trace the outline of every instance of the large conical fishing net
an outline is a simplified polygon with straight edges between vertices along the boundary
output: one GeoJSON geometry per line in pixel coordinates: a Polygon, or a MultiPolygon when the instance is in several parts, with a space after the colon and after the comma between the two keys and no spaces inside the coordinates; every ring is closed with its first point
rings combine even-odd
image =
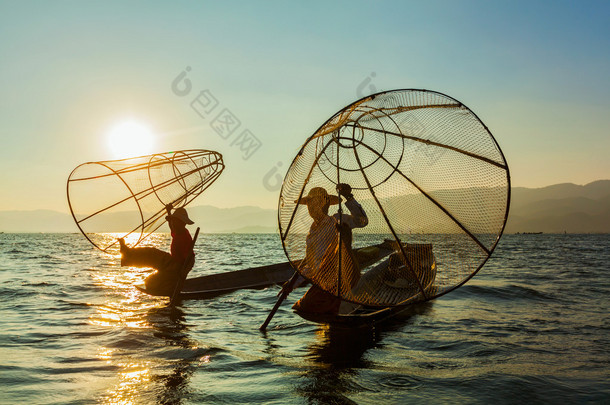
{"type": "Polygon", "coordinates": [[[479,270],[492,253],[503,231],[508,213],[510,194],[510,181],[507,163],[492,134],[473,112],[457,100],[440,93],[424,90],[394,90],[366,97],[342,109],[319,128],[305,143],[291,165],[285,177],[279,201],[279,228],[284,249],[289,259],[302,275],[320,288],[345,300],[371,306],[387,306],[404,305],[434,298],[463,284],[479,270]],[[335,196],[338,183],[347,183],[368,217],[368,225],[345,232],[341,240],[337,229],[347,229],[342,223],[350,213],[345,203],[330,205],[328,215],[335,218],[338,226],[323,237],[310,231],[314,222],[306,204],[297,204],[315,188],[322,188],[335,196]],[[393,252],[390,256],[366,268],[359,268],[349,241],[351,236],[354,247],[382,244],[393,252]]]}
{"type": "Polygon", "coordinates": [[[84,163],[75,168],[69,176],[67,184],[68,203],[76,224],[84,235],[98,248],[105,251],[117,243],[116,237],[131,237],[132,245],[136,245],[165,223],[166,210],[165,206],[171,203],[175,208],[184,207],[210,186],[220,175],[224,168],[222,155],[214,151],[202,150],[184,150],[119,160],[84,163]],[[98,235],[105,232],[119,233],[114,237],[108,238],[98,235]]]}

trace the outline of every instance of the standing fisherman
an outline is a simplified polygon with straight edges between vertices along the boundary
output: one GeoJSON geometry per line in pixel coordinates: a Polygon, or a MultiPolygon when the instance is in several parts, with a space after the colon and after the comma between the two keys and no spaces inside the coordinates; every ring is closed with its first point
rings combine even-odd
{"type": "Polygon", "coordinates": [[[194,266],[193,240],[186,226],[194,223],[188,216],[186,209],[181,207],[176,209],[172,215],[173,204],[166,205],[167,214],[166,219],[170,227],[172,240],[169,254],[153,247],[143,247],[131,248],[126,245],[124,239],[119,239],[121,255],[121,266],[146,267],[151,267],[158,270],[146,278],[145,283],[147,292],[156,295],[172,296],[176,285],[181,279],[194,266]]]}

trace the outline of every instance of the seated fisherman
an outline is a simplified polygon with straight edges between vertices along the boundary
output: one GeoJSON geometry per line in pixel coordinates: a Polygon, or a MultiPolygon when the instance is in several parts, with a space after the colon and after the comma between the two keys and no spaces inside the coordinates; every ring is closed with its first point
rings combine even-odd
{"type": "MultiPolygon", "coordinates": [[[[328,194],[324,188],[316,187],[311,189],[306,197],[300,199],[298,203],[307,205],[308,212],[314,221],[311,226],[306,241],[306,254],[300,268],[300,273],[315,283],[300,300],[295,303],[293,308],[304,312],[325,313],[338,313],[341,300],[337,295],[345,296],[356,284],[360,277],[360,271],[351,248],[352,238],[352,229],[364,227],[368,224],[368,219],[360,204],[353,198],[350,185],[341,183],[337,187],[337,192],[346,199],[345,204],[351,214],[340,214],[328,215],[329,206],[340,203],[339,197],[328,194]],[[338,245],[339,233],[341,233],[341,252],[338,245]],[[341,261],[340,277],[338,278],[339,256],[341,261]],[[337,278],[341,279],[340,286],[337,278]]],[[[295,287],[303,283],[305,278],[301,277],[295,282],[295,287]]]]}
{"type": "Polygon", "coordinates": [[[172,239],[170,250],[171,254],[152,247],[143,247],[131,248],[126,245],[123,239],[119,239],[121,255],[121,266],[148,267],[155,268],[156,272],[146,278],[145,283],[147,291],[153,294],[171,296],[177,284],[183,276],[184,272],[188,272],[194,263],[190,260],[194,257],[192,238],[186,226],[194,224],[189,218],[185,208],[177,208],[172,215],[173,206],[169,203],[166,208],[168,214],[166,218],[170,227],[172,239]]]}

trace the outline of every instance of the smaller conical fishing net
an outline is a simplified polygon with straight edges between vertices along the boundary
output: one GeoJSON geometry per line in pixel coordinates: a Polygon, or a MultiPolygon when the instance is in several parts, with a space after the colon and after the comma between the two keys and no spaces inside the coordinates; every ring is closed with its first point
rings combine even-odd
{"type": "Polygon", "coordinates": [[[473,112],[457,100],[437,92],[422,90],[395,90],[381,93],[364,98],[342,109],[321,126],[304,144],[286,174],[279,201],[279,228],[284,250],[295,268],[314,284],[326,291],[347,301],[373,306],[404,305],[434,298],[463,284],[481,268],[498,243],[507,219],[510,196],[510,179],[507,163],[492,134],[473,112]],[[355,201],[361,205],[368,219],[366,226],[345,226],[354,219],[347,203],[329,205],[328,213],[337,226],[325,228],[313,220],[309,205],[301,203],[309,196],[326,192],[336,199],[338,183],[350,184],[355,201]],[[354,248],[373,245],[392,253],[363,269],[356,253],[350,246],[349,238],[354,248]],[[344,236],[340,238],[338,229],[343,229],[344,236]]]}
{"type": "Polygon", "coordinates": [[[81,164],[73,170],[68,179],[67,186],[68,203],[75,222],[81,231],[95,246],[104,251],[117,243],[116,238],[134,236],[131,242],[136,245],[165,223],[166,210],[165,206],[171,203],[175,208],[184,207],[210,186],[220,175],[224,168],[222,155],[214,151],[202,150],[183,150],[120,160],[93,162],[81,164]],[[116,237],[106,238],[95,234],[108,232],[117,233],[116,237]]]}

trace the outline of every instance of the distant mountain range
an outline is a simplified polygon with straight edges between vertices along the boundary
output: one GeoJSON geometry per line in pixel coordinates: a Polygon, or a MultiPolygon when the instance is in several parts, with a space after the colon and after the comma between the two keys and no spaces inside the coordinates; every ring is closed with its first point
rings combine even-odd
{"type": "MultiPolygon", "coordinates": [[[[277,211],[272,209],[264,209],[257,207],[249,206],[230,208],[219,208],[211,206],[196,206],[188,208],[189,217],[201,228],[201,232],[210,233],[277,233],[277,211]]],[[[35,210],[31,211],[0,211],[0,232],[80,232],[70,214],[47,210],[35,210]]],[[[101,232],[115,232],[124,228],[125,218],[130,216],[127,211],[106,216],[103,224],[98,224],[90,231],[101,232]]],[[[169,228],[165,225],[158,230],[162,232],[169,232],[169,228]]]]}
{"type": "Polygon", "coordinates": [[[516,187],[512,189],[510,213],[505,232],[510,233],[522,232],[569,233],[610,233],[610,180],[600,180],[581,186],[569,183],[560,184],[534,189],[516,187]]]}
{"type": "MultiPolygon", "coordinates": [[[[569,183],[554,185],[542,188],[530,188],[516,187],[512,189],[510,214],[505,232],[510,233],[525,232],[566,233],[610,233],[610,180],[601,180],[582,186],[569,183]]],[[[230,208],[219,208],[211,206],[189,206],[189,215],[201,228],[202,232],[211,233],[277,233],[277,213],[275,209],[266,209],[250,206],[230,208]]],[[[79,232],[70,214],[46,210],[32,211],[0,211],[0,232],[79,232]]],[[[98,231],[113,231],[122,224],[125,213],[117,213],[115,218],[107,221],[98,231]]],[[[164,225],[159,231],[169,231],[164,225]]]]}

